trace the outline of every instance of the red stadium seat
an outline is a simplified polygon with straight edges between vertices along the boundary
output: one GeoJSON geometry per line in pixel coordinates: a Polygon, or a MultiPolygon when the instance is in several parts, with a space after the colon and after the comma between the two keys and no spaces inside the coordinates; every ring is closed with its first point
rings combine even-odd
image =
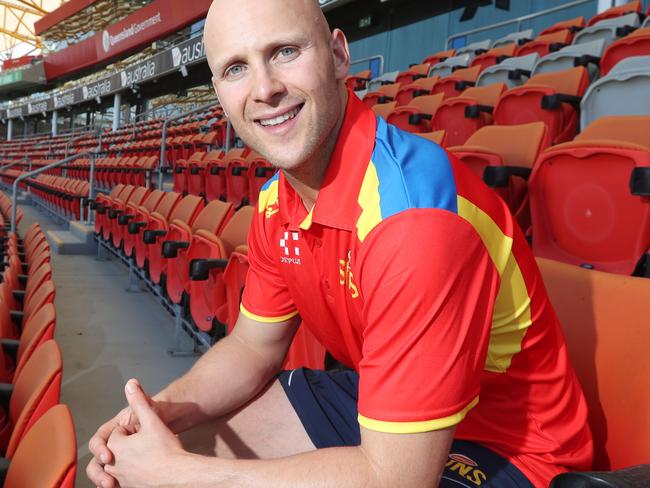
{"type": "Polygon", "coordinates": [[[188,177],[189,169],[194,162],[201,161],[206,156],[205,152],[196,151],[187,159],[181,159],[177,161],[174,170],[174,183],[173,190],[184,195],[188,193],[188,177]]]}
{"type": "Polygon", "coordinates": [[[373,111],[374,111],[376,115],[386,120],[393,111],[397,107],[397,102],[387,102],[389,103],[377,104],[371,107],[373,111]]]}
{"type": "Polygon", "coordinates": [[[348,88],[355,91],[365,89],[367,83],[371,78],[372,74],[370,70],[365,70],[349,76],[344,80],[348,88]]]}
{"type": "Polygon", "coordinates": [[[400,88],[400,83],[393,83],[380,86],[377,91],[370,92],[365,95],[363,99],[364,104],[370,107],[378,103],[386,103],[395,100],[397,94],[400,88]]]}
{"type": "Polygon", "coordinates": [[[248,157],[251,152],[249,148],[243,148],[239,149],[231,149],[224,157],[223,161],[226,168],[225,174],[226,176],[226,201],[231,202],[236,207],[248,204],[249,194],[249,162],[248,157]]]}
{"type": "Polygon", "coordinates": [[[200,230],[194,234],[187,255],[187,259],[190,264],[190,310],[192,318],[199,329],[205,331],[212,331],[216,317],[220,308],[226,306],[226,293],[223,275],[223,271],[231,254],[247,244],[247,238],[250,225],[256,209],[251,206],[245,206],[238,210],[228,222],[219,236],[200,230]]]}
{"type": "MultiPolygon", "coordinates": [[[[439,93],[434,95],[419,96],[411,100],[408,105],[399,107],[393,107],[393,109],[386,118],[387,122],[397,126],[400,129],[415,133],[431,132],[431,119],[443,101],[444,97],[443,93],[439,93]]],[[[377,109],[376,105],[373,109],[377,109]]]]}
{"type": "Polygon", "coordinates": [[[546,124],[548,131],[544,146],[569,141],[577,134],[579,123],[578,110],[580,99],[584,94],[589,84],[589,77],[587,69],[582,66],[551,73],[544,73],[533,76],[523,85],[511,89],[502,95],[494,110],[493,117],[495,125],[517,125],[540,121],[546,124]]]}
{"type": "Polygon", "coordinates": [[[277,170],[277,168],[273,167],[270,162],[257,153],[251,152],[248,157],[249,165],[249,204],[254,206],[257,205],[259,194],[263,186],[268,180],[277,170]]]}
{"type": "Polygon", "coordinates": [[[418,96],[429,95],[433,87],[440,79],[437,75],[432,77],[420,78],[409,84],[403,85],[400,88],[395,98],[398,106],[406,105],[414,98],[418,96]]]}
{"type": "Polygon", "coordinates": [[[530,228],[530,212],[526,181],[531,173],[536,160],[543,149],[546,129],[542,122],[511,126],[487,126],[480,129],[475,133],[461,146],[447,147],[454,154],[499,194],[508,206],[524,232],[530,228]]]}
{"type": "Polygon", "coordinates": [[[553,259],[575,265],[582,265],[608,272],[631,275],[650,248],[650,190],[647,184],[650,165],[650,116],[610,116],[598,119],[586,128],[574,141],[549,148],[539,158],[529,184],[533,230],[533,250],[537,256],[553,259]]]}
{"type": "Polygon", "coordinates": [[[446,99],[460,94],[467,88],[475,85],[481,70],[481,66],[476,66],[472,67],[458,69],[448,76],[440,78],[440,79],[433,87],[431,91],[431,95],[442,93],[446,99]]]}
{"type": "Polygon", "coordinates": [[[578,18],[571,19],[564,21],[559,22],[547,28],[540,32],[540,36],[567,29],[574,33],[584,28],[586,24],[584,17],[576,17],[578,18]]]}
{"type": "Polygon", "coordinates": [[[475,57],[471,63],[471,67],[479,66],[482,72],[487,67],[500,63],[503,60],[514,56],[518,45],[512,43],[491,49],[488,51],[475,57]]]}
{"type": "Polygon", "coordinates": [[[205,183],[206,177],[206,171],[209,164],[221,158],[221,151],[212,151],[205,153],[204,158],[191,160],[189,166],[189,173],[187,176],[187,189],[189,194],[205,197],[206,193],[205,183]]]}
{"type": "Polygon", "coordinates": [[[446,59],[455,55],[455,49],[448,50],[442,51],[436,53],[429,56],[424,60],[423,59],[423,64],[428,64],[432,66],[442,61],[446,60],[446,59]]]}
{"type": "Polygon", "coordinates": [[[104,227],[103,236],[105,240],[112,239],[113,246],[116,248],[120,248],[123,236],[119,231],[118,218],[126,212],[127,205],[130,203],[133,205],[137,206],[141,205],[150,192],[148,188],[144,187],[137,187],[129,196],[126,200],[121,200],[119,197],[115,199],[107,213],[108,220],[104,227]]]}
{"type": "MultiPolygon", "coordinates": [[[[170,224],[175,221],[179,224],[184,223],[191,227],[199,214],[203,209],[205,205],[204,200],[200,197],[193,195],[187,195],[175,206],[169,215],[164,215],[155,210],[149,217],[147,225],[143,232],[142,241],[146,250],[146,255],[148,262],[148,270],[151,281],[156,284],[160,284],[162,276],[166,273],[167,260],[162,254],[162,243],[169,231],[170,224]]],[[[137,264],[142,267],[143,265],[137,264]]]]}
{"type": "Polygon", "coordinates": [[[446,130],[446,144],[451,146],[463,144],[471,135],[483,126],[492,124],[492,113],[499,98],[506,90],[506,83],[497,83],[481,87],[469,87],[461,95],[444,100],[437,109],[431,122],[432,130],[446,130]]]}
{"type": "Polygon", "coordinates": [[[646,27],[637,30],[615,42],[609,45],[603,54],[600,64],[601,75],[603,76],[609,73],[616,64],[623,59],[633,56],[645,56],[650,55],[650,27],[646,27]]]}
{"type": "Polygon", "coordinates": [[[571,30],[565,29],[538,36],[537,38],[522,45],[517,49],[516,56],[523,56],[535,53],[542,57],[552,52],[554,52],[570,44],[573,38],[574,34],[571,30]]]}
{"type": "Polygon", "coordinates": [[[409,84],[418,79],[427,77],[430,68],[430,64],[425,62],[421,64],[412,66],[407,70],[400,73],[397,77],[395,81],[396,84],[400,84],[402,85],[409,84]]]}
{"type": "Polygon", "coordinates": [[[128,224],[136,217],[138,208],[143,207],[147,213],[151,213],[156,207],[165,194],[165,193],[160,190],[154,190],[148,194],[140,206],[131,203],[127,203],[124,213],[118,217],[117,221],[118,225],[119,241],[123,243],[125,254],[130,257],[135,242],[131,237],[128,231],[128,224]]]}
{"type": "Polygon", "coordinates": [[[172,220],[169,229],[162,246],[162,253],[167,262],[167,271],[166,288],[168,296],[173,303],[180,303],[184,292],[189,292],[189,263],[187,259],[188,251],[192,238],[199,230],[216,235],[220,234],[224,226],[232,216],[234,212],[232,204],[217,200],[209,203],[200,213],[191,225],[181,220],[172,220]]]}

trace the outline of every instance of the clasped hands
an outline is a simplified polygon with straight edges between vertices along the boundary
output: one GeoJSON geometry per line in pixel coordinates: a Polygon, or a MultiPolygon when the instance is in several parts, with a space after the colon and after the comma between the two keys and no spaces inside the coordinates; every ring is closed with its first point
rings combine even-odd
{"type": "Polygon", "coordinates": [[[87,476],[97,486],[103,488],[129,488],[174,486],[175,466],[189,455],[183,448],[178,438],[166,425],[155,410],[154,402],[143,391],[138,381],[133,379],[128,381],[125,387],[125,395],[129,406],[124,409],[115,417],[101,426],[89,442],[89,448],[93,456],[86,469],[87,476]]]}

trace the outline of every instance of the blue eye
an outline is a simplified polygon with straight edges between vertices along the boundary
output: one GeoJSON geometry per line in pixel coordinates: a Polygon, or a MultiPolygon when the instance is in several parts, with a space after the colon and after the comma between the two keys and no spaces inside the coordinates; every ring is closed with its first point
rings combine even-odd
{"type": "Polygon", "coordinates": [[[235,77],[240,75],[243,73],[244,67],[241,65],[234,65],[232,66],[226,70],[226,77],[235,77]]]}
{"type": "Polygon", "coordinates": [[[281,55],[287,57],[291,55],[295,52],[295,50],[294,48],[286,47],[288,48],[283,48],[280,52],[281,55]]]}
{"type": "Polygon", "coordinates": [[[283,62],[290,61],[294,59],[298,56],[299,52],[297,48],[293,47],[284,47],[277,51],[276,58],[278,61],[283,62]]]}

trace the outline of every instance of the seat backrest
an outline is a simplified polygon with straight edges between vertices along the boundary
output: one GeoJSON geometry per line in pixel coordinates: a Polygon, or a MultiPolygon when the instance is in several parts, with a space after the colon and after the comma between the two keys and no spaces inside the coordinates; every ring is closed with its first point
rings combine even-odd
{"type": "Polygon", "coordinates": [[[558,93],[579,96],[583,94],[589,82],[586,69],[581,66],[559,72],[541,73],[533,76],[526,82],[525,86],[538,85],[546,86],[552,88],[558,93]]]}
{"type": "Polygon", "coordinates": [[[225,154],[224,159],[224,164],[227,165],[233,160],[237,159],[238,160],[244,159],[250,150],[251,149],[245,148],[234,148],[229,151],[225,154]]]}
{"type": "MultiPolygon", "coordinates": [[[[544,73],[555,72],[569,69],[574,67],[574,61],[578,58],[586,55],[598,58],[602,56],[605,46],[604,40],[599,39],[593,41],[575,45],[570,45],[563,48],[558,51],[550,53],[540,59],[535,66],[533,71],[533,75],[544,73]]],[[[590,65],[590,78],[594,79],[598,72],[598,68],[590,65]]]]}
{"type": "Polygon", "coordinates": [[[495,41],[492,47],[499,47],[503,45],[513,43],[517,44],[520,40],[531,39],[533,38],[533,29],[528,29],[526,30],[512,33],[507,35],[502,38],[495,41]]]}
{"type": "Polygon", "coordinates": [[[227,256],[237,247],[246,244],[249,230],[256,209],[252,206],[243,206],[237,211],[224,227],[220,237],[224,245],[227,256]]]}
{"type": "Polygon", "coordinates": [[[372,108],[376,115],[386,119],[390,113],[394,110],[396,106],[396,102],[391,102],[380,104],[375,104],[372,108]]]}
{"type": "Polygon", "coordinates": [[[482,105],[495,106],[499,98],[507,88],[505,83],[495,83],[490,85],[479,87],[470,87],[463,91],[459,97],[464,98],[468,98],[476,100],[477,103],[482,105]]]}
{"type": "Polygon", "coordinates": [[[62,368],[62,361],[60,348],[54,340],[50,340],[38,347],[24,367],[19,375],[14,378],[14,387],[9,404],[9,415],[13,428],[7,449],[6,456],[11,458],[20,441],[35,422],[50,408],[59,403],[62,368]]]}
{"type": "Polygon", "coordinates": [[[624,27],[638,27],[640,24],[640,19],[638,13],[631,13],[629,14],[602,20],[597,23],[586,28],[575,35],[573,43],[578,44],[592,41],[598,39],[603,39],[607,45],[614,41],[618,36],[618,29],[624,27]]]}
{"type": "Polygon", "coordinates": [[[445,138],[446,132],[445,130],[438,130],[440,131],[436,131],[427,133],[418,133],[417,135],[424,138],[429,140],[439,145],[443,144],[445,138]]]}
{"type": "Polygon", "coordinates": [[[132,202],[136,205],[141,205],[143,201],[147,195],[149,191],[149,189],[145,187],[137,187],[133,193],[129,196],[128,202],[132,202]]]}
{"type": "Polygon", "coordinates": [[[428,56],[422,63],[427,63],[431,65],[437,64],[437,63],[455,55],[455,49],[451,49],[449,50],[441,51],[428,56]]]}
{"type": "Polygon", "coordinates": [[[153,190],[146,198],[143,203],[142,206],[148,210],[149,212],[153,212],[160,202],[165,195],[165,192],[158,190],[153,190]]]}
{"type": "Polygon", "coordinates": [[[198,213],[203,208],[204,204],[203,198],[195,195],[187,195],[175,206],[168,220],[170,222],[174,220],[181,220],[191,226],[198,213]]]}
{"type": "Polygon", "coordinates": [[[118,184],[113,188],[109,194],[110,198],[117,198],[121,193],[124,189],[126,185],[122,184],[118,184]]]}
{"type": "Polygon", "coordinates": [[[462,151],[462,147],[477,147],[489,149],[500,155],[504,165],[528,168],[532,167],[541,150],[546,131],[546,126],[542,121],[527,124],[506,126],[484,126],[469,137],[464,146],[456,146],[462,151]]]}
{"type": "Polygon", "coordinates": [[[466,67],[468,66],[472,58],[471,54],[466,54],[450,57],[445,60],[438,63],[432,66],[429,72],[429,76],[437,75],[442,77],[450,75],[456,69],[466,67]]]}
{"type": "Polygon", "coordinates": [[[587,127],[574,139],[578,141],[599,140],[610,140],[627,142],[638,145],[647,147],[650,152],[650,114],[646,115],[626,116],[607,116],[597,119],[587,127]]]}
{"type": "Polygon", "coordinates": [[[18,377],[27,362],[31,357],[38,346],[43,342],[52,338],[56,321],[56,310],[53,303],[46,304],[27,321],[24,326],[16,355],[16,363],[14,377],[18,377]]]}
{"type": "Polygon", "coordinates": [[[484,69],[476,82],[477,86],[485,86],[493,83],[504,82],[511,88],[522,84],[529,78],[523,75],[516,79],[512,79],[508,74],[517,70],[524,72],[531,72],[540,57],[538,53],[533,53],[525,56],[514,57],[506,59],[500,63],[484,69]]]}
{"type": "Polygon", "coordinates": [[[171,213],[182,197],[181,193],[173,192],[166,192],[155,209],[155,212],[160,213],[166,220],[171,213]]]}
{"type": "Polygon", "coordinates": [[[622,5],[612,7],[596,15],[590,19],[587,25],[592,26],[601,22],[604,20],[615,18],[635,12],[641,12],[641,8],[642,8],[640,0],[634,0],[622,5]]]}
{"type": "Polygon", "coordinates": [[[479,41],[471,43],[457,50],[456,55],[469,54],[473,56],[479,51],[486,51],[490,48],[491,40],[487,39],[488,40],[479,41]]]}
{"type": "Polygon", "coordinates": [[[650,330],[647,319],[647,301],[650,294],[650,280],[595,271],[539,258],[538,262],[552,303],[562,324],[570,357],[585,394],[589,410],[589,423],[593,433],[595,449],[594,469],[603,470],[616,469],[647,462],[650,458],[650,389],[647,382],[650,377],[650,355],[647,350],[650,339],[650,330]]]}
{"type": "Polygon", "coordinates": [[[609,115],[637,115],[650,114],[650,97],[647,96],[650,90],[650,55],[646,56],[634,56],[621,60],[608,74],[591,85],[586,92],[581,103],[581,128],[584,129],[598,118],[609,115]]]}
{"type": "Polygon", "coordinates": [[[559,22],[543,30],[540,35],[548,34],[549,33],[567,29],[574,30],[578,30],[584,28],[586,22],[584,17],[580,16],[580,17],[559,22]]]}
{"type": "Polygon", "coordinates": [[[428,95],[417,97],[412,100],[411,101],[408,106],[413,108],[417,110],[422,113],[429,114],[434,114],[435,112],[444,100],[444,93],[439,93],[434,95],[428,95]]]}
{"type": "Polygon", "coordinates": [[[230,217],[233,211],[233,207],[232,203],[214,200],[204,207],[195,220],[192,226],[192,231],[195,232],[200,229],[206,230],[216,235],[226,219],[230,217]]]}
{"type": "Polygon", "coordinates": [[[3,488],[25,488],[29,487],[50,488],[73,488],[76,471],[77,459],[77,446],[75,432],[71,413],[66,405],[57,405],[52,408],[39,419],[21,441],[16,450],[8,470],[3,488]]]}
{"type": "Polygon", "coordinates": [[[29,319],[33,313],[37,311],[46,303],[54,301],[55,291],[54,281],[48,280],[43,282],[41,286],[36,290],[33,293],[30,300],[25,303],[23,310],[25,319],[29,319]]]}

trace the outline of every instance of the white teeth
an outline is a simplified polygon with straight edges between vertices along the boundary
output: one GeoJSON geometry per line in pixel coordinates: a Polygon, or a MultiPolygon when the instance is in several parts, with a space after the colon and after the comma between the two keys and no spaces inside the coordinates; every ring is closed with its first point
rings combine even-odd
{"type": "Polygon", "coordinates": [[[301,108],[297,107],[289,112],[283,115],[270,119],[260,120],[260,124],[265,127],[270,126],[275,126],[281,124],[290,119],[294,118],[298,113],[301,108]]]}

